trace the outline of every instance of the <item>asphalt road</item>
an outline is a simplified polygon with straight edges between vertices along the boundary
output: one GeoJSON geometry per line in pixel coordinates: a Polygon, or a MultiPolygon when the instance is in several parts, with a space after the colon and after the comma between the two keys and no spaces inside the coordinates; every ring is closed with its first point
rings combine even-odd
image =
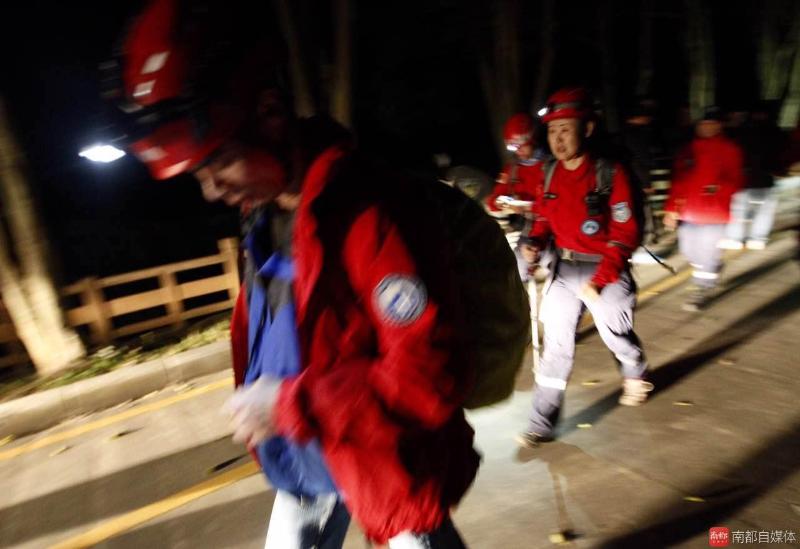
{"type": "MultiPolygon", "coordinates": [[[[679,308],[686,292],[685,277],[644,288],[636,326],[648,352],[657,391],[646,407],[626,408],[616,405],[620,380],[611,356],[594,333],[580,339],[576,366],[568,391],[558,441],[534,451],[518,451],[512,436],[525,426],[533,377],[527,368],[521,373],[516,394],[505,405],[470,413],[484,461],[478,479],[454,517],[470,547],[493,549],[550,547],[565,537],[569,547],[707,547],[709,527],[728,527],[732,535],[765,531],[784,540],[790,531],[800,539],[800,393],[800,275],[794,239],[784,235],[763,252],[737,253],[725,270],[721,294],[704,313],[686,313],[679,308]]],[[[76,547],[90,545],[115,548],[166,547],[183,548],[262,547],[273,494],[240,446],[231,442],[225,417],[218,411],[231,390],[227,373],[198,380],[190,386],[175,387],[0,447],[0,547],[76,547]]],[[[365,543],[353,525],[345,547],[362,549],[365,543]]]]}

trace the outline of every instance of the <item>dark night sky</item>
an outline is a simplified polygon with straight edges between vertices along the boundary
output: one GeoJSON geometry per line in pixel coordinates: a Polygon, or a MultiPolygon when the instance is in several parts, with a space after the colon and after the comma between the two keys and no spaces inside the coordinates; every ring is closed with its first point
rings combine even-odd
{"type": "MultiPolygon", "coordinates": [[[[109,165],[96,165],[79,159],[75,153],[102,130],[104,107],[98,95],[96,67],[109,53],[130,9],[141,2],[65,2],[30,0],[13,8],[0,7],[6,64],[0,84],[18,136],[29,161],[35,194],[40,202],[63,283],[91,274],[106,275],[215,252],[216,238],[237,233],[237,214],[222,206],[205,204],[190,177],[157,183],[150,181],[143,167],[129,157],[109,165]]],[[[457,163],[469,163],[493,172],[500,165],[494,151],[475,59],[485,51],[490,20],[479,15],[486,12],[486,2],[447,0],[415,0],[404,2],[357,2],[355,107],[357,130],[361,144],[402,159],[401,163],[417,167],[427,163],[432,152],[449,152],[457,163]]],[[[752,99],[756,96],[755,55],[751,28],[754,0],[713,2],[717,50],[718,100],[732,106],[752,99]]],[[[559,2],[556,65],[552,86],[575,82],[600,89],[600,50],[594,42],[596,19],[592,1],[559,2]]],[[[655,53],[657,96],[665,107],[673,108],[686,101],[686,64],[679,16],[666,14],[657,24],[655,53]]],[[[620,102],[629,101],[636,80],[638,1],[619,1],[614,26],[620,102]]],[[[520,38],[529,48],[523,60],[531,77],[523,79],[523,95],[530,93],[537,64],[536,6],[525,2],[520,38]]]]}

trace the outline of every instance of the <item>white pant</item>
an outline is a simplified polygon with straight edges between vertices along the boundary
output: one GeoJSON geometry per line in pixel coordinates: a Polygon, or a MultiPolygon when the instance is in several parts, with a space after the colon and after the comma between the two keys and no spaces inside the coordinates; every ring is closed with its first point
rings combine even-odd
{"type": "MultiPolygon", "coordinates": [[[[350,516],[343,503],[337,494],[327,494],[311,498],[298,498],[284,491],[277,491],[274,502],[264,549],[341,549],[350,523],[350,516]]],[[[439,529],[429,534],[402,533],[389,540],[389,549],[465,549],[464,545],[449,519],[439,529]]]]}
{"type": "Polygon", "coordinates": [[[734,194],[731,203],[731,220],[727,227],[726,234],[727,238],[741,242],[747,239],[766,241],[772,228],[777,204],[777,199],[772,188],[755,188],[753,189],[745,189],[734,194]]]}
{"type": "Polygon", "coordinates": [[[721,224],[703,224],[681,223],[678,229],[678,238],[680,251],[690,263],[692,267],[693,283],[699,288],[714,288],[717,283],[722,266],[722,252],[718,247],[719,241],[723,238],[726,226],[721,224]]]}
{"type": "Polygon", "coordinates": [[[573,263],[562,261],[556,266],[556,275],[546,291],[542,303],[540,317],[544,326],[544,350],[535,377],[532,411],[529,420],[529,430],[541,436],[552,436],[563,401],[564,395],[574,362],[576,333],[581,316],[587,307],[590,311],[601,339],[619,362],[623,378],[639,379],[646,376],[648,366],[641,344],[633,328],[633,319],[636,300],[636,285],[630,273],[624,270],[618,281],[605,287],[595,302],[585,302],[579,297],[581,288],[590,281],[597,267],[595,263],[573,263]]]}

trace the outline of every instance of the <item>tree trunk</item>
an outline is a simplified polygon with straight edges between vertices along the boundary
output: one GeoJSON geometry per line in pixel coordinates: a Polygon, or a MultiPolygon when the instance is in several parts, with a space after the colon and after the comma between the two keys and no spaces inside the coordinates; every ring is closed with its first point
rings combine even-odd
{"type": "Polygon", "coordinates": [[[616,64],[614,60],[614,48],[612,23],[614,19],[614,0],[607,0],[598,6],[599,15],[598,20],[599,42],[602,54],[602,64],[604,107],[606,125],[609,133],[616,133],[619,129],[619,118],[617,102],[617,77],[616,64]]]}
{"type": "Polygon", "coordinates": [[[57,292],[47,269],[47,246],[42,229],[39,225],[24,173],[23,158],[12,136],[4,105],[0,101],[0,190],[4,215],[8,223],[8,238],[4,230],[0,231],[0,290],[7,309],[19,336],[39,373],[48,374],[64,368],[85,353],[83,346],[76,334],[65,326],[57,292]]]}
{"type": "Polygon", "coordinates": [[[555,54],[555,46],[554,37],[556,24],[555,9],[555,0],[544,0],[542,7],[542,14],[539,55],[540,60],[535,89],[532,97],[531,110],[534,113],[538,112],[544,105],[550,85],[555,54]]]}
{"type": "Polygon", "coordinates": [[[798,10],[792,30],[794,46],[794,55],[788,89],[781,108],[778,122],[780,127],[788,129],[793,129],[797,126],[798,118],[800,115],[800,20],[800,10],[798,10]]]}
{"type": "Polygon", "coordinates": [[[776,18],[775,2],[765,1],[761,6],[760,20],[759,22],[758,53],[761,99],[776,100],[780,94],[778,80],[781,76],[780,72],[775,70],[778,60],[778,47],[777,32],[775,24],[776,18]]]}
{"type": "Polygon", "coordinates": [[[704,108],[715,103],[715,77],[713,33],[706,4],[699,0],[685,0],[687,23],[687,40],[690,76],[689,81],[689,101],[692,118],[696,119],[701,116],[704,108]]]}
{"type": "Polygon", "coordinates": [[[330,112],[333,117],[348,128],[352,126],[352,26],[351,27],[353,5],[351,0],[334,0],[334,22],[335,72],[332,83],[330,112]]]}
{"type": "Polygon", "coordinates": [[[652,48],[653,40],[653,22],[654,0],[643,0],[640,9],[639,48],[639,72],[636,93],[639,96],[649,96],[652,92],[652,82],[654,73],[652,48]]]}
{"type": "Polygon", "coordinates": [[[302,51],[299,35],[288,0],[274,0],[274,6],[288,49],[289,72],[294,100],[295,113],[301,117],[312,116],[316,111],[313,96],[310,86],[307,69],[302,51]]]}
{"type": "Polygon", "coordinates": [[[495,6],[493,29],[493,54],[491,62],[485,60],[480,64],[481,80],[487,102],[494,140],[500,157],[505,156],[505,147],[502,136],[502,129],[505,122],[520,106],[520,50],[518,30],[518,0],[503,0],[495,6]]]}

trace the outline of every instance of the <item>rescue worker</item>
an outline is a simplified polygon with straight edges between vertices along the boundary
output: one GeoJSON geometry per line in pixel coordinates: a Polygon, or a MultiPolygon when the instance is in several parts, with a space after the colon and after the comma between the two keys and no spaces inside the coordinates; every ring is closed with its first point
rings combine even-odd
{"type": "MultiPolygon", "coordinates": [[[[188,3],[177,0],[152,0],[127,36],[122,72],[122,98],[134,118],[138,131],[129,147],[157,180],[193,173],[206,198],[260,211],[246,240],[250,276],[246,281],[233,314],[232,336],[235,377],[239,388],[229,403],[235,439],[252,448],[276,493],[266,543],[267,549],[341,548],[352,514],[372,544],[406,548],[460,548],[464,546],[448,515],[475,478],[479,460],[462,407],[468,389],[459,354],[458,323],[446,284],[435,283],[447,273],[426,273],[425,283],[414,260],[399,229],[378,200],[391,179],[356,154],[341,128],[321,120],[272,124],[257,116],[266,96],[252,93],[252,79],[275,70],[271,60],[221,55],[220,49],[248,36],[243,30],[231,36],[213,32],[221,13],[248,14],[244,6],[214,1],[208,9],[186,11],[188,3]],[[295,189],[290,174],[299,174],[295,189]]],[[[274,94],[267,94],[272,112],[282,112],[274,94]]],[[[247,44],[238,51],[258,51],[247,44]]]]}
{"type": "Polygon", "coordinates": [[[717,283],[722,266],[722,252],[718,246],[725,234],[726,226],[730,219],[731,197],[742,188],[744,182],[743,155],[739,146],[723,134],[721,109],[714,106],[706,109],[701,119],[696,123],[694,139],[676,155],[673,171],[673,181],[669,196],[664,208],[664,226],[672,231],[677,229],[680,252],[688,259],[692,267],[692,279],[694,288],[683,308],[689,311],[697,311],[706,306],[717,283]]]}
{"type": "Polygon", "coordinates": [[[533,201],[541,174],[538,165],[543,156],[541,151],[536,149],[535,126],[533,118],[528,113],[518,113],[509,118],[504,127],[503,135],[506,148],[513,156],[511,162],[506,165],[498,177],[494,189],[490,196],[486,198],[486,207],[494,214],[528,214],[530,210],[527,206],[513,205],[506,201],[510,198],[519,201],[533,201]]]}
{"type": "Polygon", "coordinates": [[[641,240],[640,221],[635,213],[634,192],[625,173],[619,166],[592,156],[586,148],[586,141],[595,129],[589,98],[584,89],[568,88],[556,92],[549,98],[543,120],[547,125],[548,144],[555,159],[543,167],[543,183],[534,208],[535,222],[527,240],[522,246],[522,252],[528,263],[535,264],[542,251],[552,243],[556,256],[552,279],[545,288],[540,317],[544,326],[544,350],[535,378],[533,405],[528,428],[516,438],[521,445],[531,448],[553,439],[555,427],[574,361],[576,332],[582,314],[587,307],[592,315],[600,336],[619,362],[623,378],[623,391],[618,403],[630,406],[642,405],[654,386],[645,380],[648,368],[641,344],[633,329],[633,314],[636,298],[636,286],[629,269],[629,259],[641,240]]]}
{"type": "MultiPolygon", "coordinates": [[[[507,220],[506,236],[517,258],[518,271],[523,282],[527,282],[532,274],[525,260],[521,257],[518,244],[520,236],[530,230],[533,217],[532,209],[534,198],[541,181],[541,170],[539,164],[544,156],[543,152],[536,148],[536,127],[533,117],[526,113],[517,113],[509,118],[504,127],[503,135],[506,148],[512,155],[512,159],[504,168],[498,177],[492,193],[486,198],[485,203],[491,216],[507,220]]],[[[539,277],[545,272],[540,270],[539,277]]]]}
{"type": "Polygon", "coordinates": [[[743,123],[733,128],[726,128],[726,132],[742,149],[744,157],[744,171],[746,175],[743,188],[733,195],[731,203],[731,220],[726,229],[726,234],[719,244],[720,248],[737,250],[745,247],[752,250],[762,250],[766,247],[773,224],[778,201],[774,191],[775,175],[780,172],[780,154],[784,147],[785,137],[776,122],[777,106],[768,101],[760,101],[743,123]]]}

